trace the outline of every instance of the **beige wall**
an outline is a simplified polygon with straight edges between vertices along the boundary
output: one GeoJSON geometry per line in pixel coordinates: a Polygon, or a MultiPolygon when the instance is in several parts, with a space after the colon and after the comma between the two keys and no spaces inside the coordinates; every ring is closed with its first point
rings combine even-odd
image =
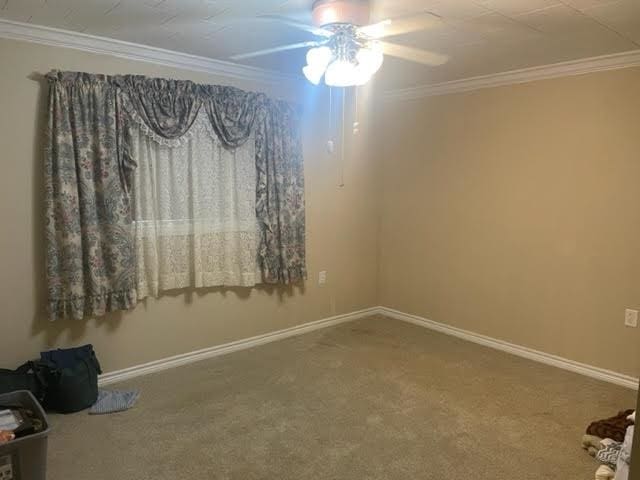
{"type": "Polygon", "coordinates": [[[382,305],[585,363],[636,376],[640,375],[640,330],[623,326],[624,308],[640,309],[640,69],[627,69],[385,105],[376,115],[383,184],[381,207],[379,299],[382,305]]]}
{"type": "Polygon", "coordinates": [[[328,123],[325,99],[310,91],[291,93],[285,86],[267,87],[147,64],[27,43],[0,40],[0,158],[3,164],[0,179],[0,302],[3,308],[0,335],[0,366],[14,366],[45,348],[94,343],[106,370],[110,371],[379,304],[586,363],[636,376],[640,374],[640,330],[623,327],[623,308],[640,308],[640,193],[640,69],[628,69],[386,105],[378,111],[374,159],[363,146],[368,143],[366,117],[358,143],[347,150],[344,188],[338,188],[339,161],[325,153],[328,123]],[[188,79],[209,83],[228,83],[297,99],[305,105],[305,159],[309,280],[304,289],[237,289],[182,292],[144,303],[131,312],[87,321],[48,322],[39,311],[44,298],[41,193],[41,136],[46,94],[41,75],[54,68],[109,73],[131,73],[188,79]],[[329,271],[329,284],[320,288],[316,281],[318,270],[329,271]]]}
{"type": "MultiPolygon", "coordinates": [[[[294,97],[305,104],[305,160],[309,279],[304,290],[222,290],[182,292],[138,305],[134,311],[97,320],[49,323],[39,312],[44,296],[42,239],[41,184],[42,166],[41,145],[46,89],[39,77],[52,69],[113,73],[131,73],[188,79],[208,83],[230,83],[242,88],[263,89],[256,85],[108,57],[14,41],[0,40],[0,160],[2,164],[0,174],[0,304],[2,308],[0,328],[0,366],[14,366],[49,347],[93,343],[106,370],[110,371],[319,319],[376,305],[376,241],[377,215],[372,202],[374,195],[373,170],[367,157],[354,146],[345,165],[346,187],[337,188],[338,162],[326,154],[327,125],[324,100],[305,91],[294,97]],[[322,288],[317,285],[317,272],[328,270],[328,284],[322,288]]],[[[281,86],[270,90],[275,95],[293,95],[281,86]]]]}

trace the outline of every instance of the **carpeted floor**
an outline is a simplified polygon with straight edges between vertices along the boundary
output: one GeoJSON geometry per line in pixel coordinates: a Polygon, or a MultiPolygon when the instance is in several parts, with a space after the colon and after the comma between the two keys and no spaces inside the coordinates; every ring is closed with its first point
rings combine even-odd
{"type": "Polygon", "coordinates": [[[85,413],[50,417],[54,429],[49,438],[49,478],[53,480],[218,479],[354,479],[537,479],[585,480],[592,478],[597,465],[580,447],[580,438],[587,423],[635,405],[635,392],[515,357],[398,321],[379,317],[373,317],[126,382],[111,388],[140,387],[143,393],[135,409],[115,415],[90,416],[85,413]]]}

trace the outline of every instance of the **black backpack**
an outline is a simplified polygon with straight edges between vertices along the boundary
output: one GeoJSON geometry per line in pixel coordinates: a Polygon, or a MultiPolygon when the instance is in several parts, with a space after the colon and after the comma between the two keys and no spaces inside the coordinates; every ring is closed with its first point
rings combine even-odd
{"type": "Polygon", "coordinates": [[[0,394],[8,393],[20,390],[29,390],[39,402],[43,402],[46,392],[46,378],[47,374],[45,370],[39,362],[29,361],[14,370],[6,369],[0,369],[0,394]]]}
{"type": "Polygon", "coordinates": [[[73,413],[91,407],[98,399],[98,375],[102,372],[99,363],[91,344],[81,347],[69,349],[59,349],[41,353],[39,365],[42,369],[46,386],[46,392],[43,405],[48,410],[64,413],[73,413]]]}

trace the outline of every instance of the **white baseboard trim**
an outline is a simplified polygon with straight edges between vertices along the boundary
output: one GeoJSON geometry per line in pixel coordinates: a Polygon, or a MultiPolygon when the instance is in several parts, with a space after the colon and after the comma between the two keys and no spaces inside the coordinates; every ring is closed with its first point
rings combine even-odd
{"type": "Polygon", "coordinates": [[[593,378],[635,390],[638,390],[639,379],[631,376],[596,367],[518,345],[437,322],[415,315],[409,314],[386,307],[378,307],[377,313],[383,315],[430,329],[468,341],[552,366],[593,378]]]}
{"type": "Polygon", "coordinates": [[[99,379],[99,386],[106,385],[169,369],[265,344],[377,314],[410,323],[462,339],[468,341],[572,372],[628,388],[637,390],[639,382],[638,378],[578,362],[469,331],[430,320],[425,318],[386,307],[378,306],[315,321],[273,332],[199,350],[173,356],[101,375],[99,379]]]}
{"type": "Polygon", "coordinates": [[[99,385],[102,386],[165,370],[238,351],[269,343],[324,328],[351,321],[378,313],[378,306],[349,313],[335,316],[272,332],[232,342],[174,356],[127,368],[103,374],[99,378],[99,385]]]}

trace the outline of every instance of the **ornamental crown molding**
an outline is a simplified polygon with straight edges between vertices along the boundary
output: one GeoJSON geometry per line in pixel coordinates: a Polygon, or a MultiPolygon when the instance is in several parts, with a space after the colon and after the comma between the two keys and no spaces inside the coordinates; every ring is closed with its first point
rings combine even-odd
{"type": "Polygon", "coordinates": [[[38,25],[7,20],[0,18],[0,38],[24,41],[51,46],[67,48],[98,54],[108,55],[125,59],[139,61],[181,69],[206,73],[233,79],[256,82],[263,84],[288,84],[292,85],[301,83],[303,77],[294,75],[289,75],[267,70],[180,52],[103,37],[38,25]]]}
{"type": "Polygon", "coordinates": [[[631,51],[594,57],[515,70],[428,85],[424,85],[402,89],[384,91],[383,99],[389,101],[400,100],[413,100],[425,97],[450,94],[508,85],[525,83],[540,80],[591,73],[595,72],[640,66],[640,49],[631,51]]]}
{"type": "MultiPolygon", "coordinates": [[[[187,70],[206,73],[232,79],[256,82],[262,84],[299,86],[304,80],[301,76],[281,73],[220,60],[103,37],[38,25],[7,20],[0,18],[0,38],[18,40],[100,54],[187,70]]],[[[515,70],[428,85],[386,91],[382,93],[382,98],[387,101],[400,100],[412,100],[425,97],[472,91],[481,89],[609,70],[640,66],[640,50],[624,52],[515,70]]]]}

